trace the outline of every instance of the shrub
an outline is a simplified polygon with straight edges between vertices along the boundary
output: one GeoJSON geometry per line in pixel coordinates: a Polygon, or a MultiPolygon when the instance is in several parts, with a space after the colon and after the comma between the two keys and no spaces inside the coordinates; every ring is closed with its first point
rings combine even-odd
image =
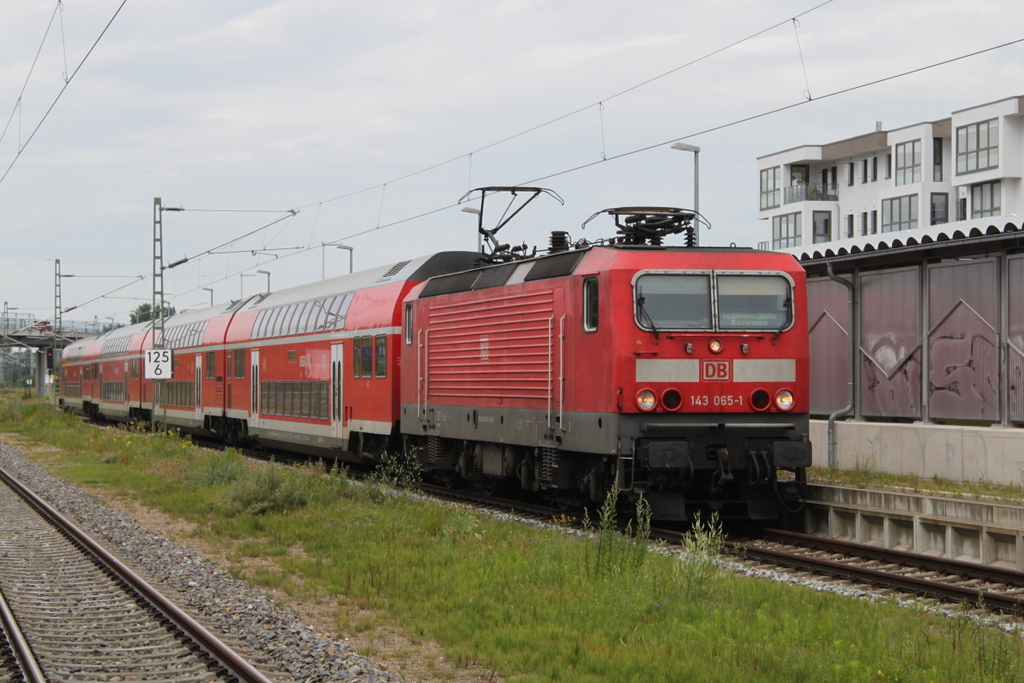
{"type": "Polygon", "coordinates": [[[297,509],[306,505],[310,498],[308,479],[305,473],[291,469],[287,470],[272,464],[268,466],[243,468],[239,477],[232,482],[226,492],[226,499],[233,511],[256,515],[272,512],[281,512],[297,509]]]}

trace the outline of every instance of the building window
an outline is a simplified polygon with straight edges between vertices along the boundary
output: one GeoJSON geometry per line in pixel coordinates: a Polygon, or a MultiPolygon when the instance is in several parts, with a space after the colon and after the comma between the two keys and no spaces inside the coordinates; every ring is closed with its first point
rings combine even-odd
{"type": "Polygon", "coordinates": [[[773,249],[778,249],[798,246],[801,244],[800,213],[795,213],[778,216],[772,218],[773,228],[773,249]]]}
{"type": "Polygon", "coordinates": [[[854,183],[854,162],[850,162],[845,164],[846,178],[846,182],[847,186],[852,186],[854,183]]]}
{"type": "Polygon", "coordinates": [[[868,212],[864,211],[861,215],[861,235],[865,237],[868,233],[868,212]]]}
{"type": "Polygon", "coordinates": [[[936,138],[933,138],[933,182],[942,182],[943,170],[943,140],[940,136],[936,138]]]}
{"type": "Polygon", "coordinates": [[[971,218],[996,216],[1001,214],[1001,181],[994,181],[994,182],[978,184],[971,187],[971,218]]]}
{"type": "Polygon", "coordinates": [[[854,215],[849,213],[846,217],[846,238],[850,238],[854,237],[854,215]]]}
{"type": "Polygon", "coordinates": [[[944,224],[948,222],[948,193],[932,193],[930,198],[931,210],[931,225],[944,224]]]}
{"type": "Polygon", "coordinates": [[[918,227],[918,207],[917,194],[882,200],[882,224],[881,229],[882,233],[914,229],[918,227]]]}
{"type": "Polygon", "coordinates": [[[895,182],[897,186],[921,182],[921,140],[916,140],[910,142],[897,144],[895,150],[896,158],[895,175],[895,182]]]}
{"type": "Polygon", "coordinates": [[[831,241],[831,212],[825,211],[816,211],[812,213],[813,225],[813,243],[821,243],[831,241]]]}
{"type": "Polygon", "coordinates": [[[892,155],[890,152],[886,157],[885,175],[885,179],[890,179],[892,170],[892,155]]]}
{"type": "Polygon", "coordinates": [[[957,128],[957,174],[967,173],[997,167],[999,163],[998,144],[998,120],[994,119],[957,128]]]}
{"type": "Polygon", "coordinates": [[[878,230],[878,210],[872,210],[870,217],[870,234],[877,234],[878,230]]]}
{"type": "Polygon", "coordinates": [[[871,181],[873,182],[878,180],[878,157],[872,157],[871,162],[871,181]]]}
{"type": "Polygon", "coordinates": [[[862,185],[868,182],[868,169],[869,159],[863,159],[860,163],[860,181],[862,185]]]}
{"type": "Polygon", "coordinates": [[[777,208],[780,204],[779,171],[779,167],[772,167],[774,168],[765,169],[760,172],[760,209],[777,208]]]}

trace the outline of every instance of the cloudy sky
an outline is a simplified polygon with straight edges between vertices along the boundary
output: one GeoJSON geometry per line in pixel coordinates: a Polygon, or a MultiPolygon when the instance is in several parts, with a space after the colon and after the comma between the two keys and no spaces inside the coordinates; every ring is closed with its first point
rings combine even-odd
{"type": "Polygon", "coordinates": [[[1019,0],[831,0],[636,0],[353,1],[258,0],[64,0],[0,0],[0,299],[41,319],[53,315],[54,258],[62,264],[64,307],[79,306],[64,319],[126,322],[128,312],[151,297],[153,198],[187,211],[163,214],[165,262],[200,253],[253,231],[252,235],[167,272],[164,287],[178,309],[215,301],[257,293],[266,279],[240,275],[268,269],[273,290],[321,278],[348,272],[348,252],[320,249],[321,241],[340,240],[353,247],[356,270],[440,250],[476,248],[475,217],[454,206],[468,189],[486,185],[538,184],[555,190],[566,203],[540,197],[501,233],[503,241],[544,245],[551,229],[567,230],[573,238],[607,236],[601,225],[579,228],[594,211],[622,205],[693,206],[693,157],[666,144],[679,139],[700,146],[700,208],[713,227],[701,235],[701,244],[757,245],[770,231],[757,217],[756,157],[798,145],[827,142],[870,132],[880,120],[886,129],[943,118],[958,109],[1024,93],[1024,43],[840,95],[836,92],[1024,37],[1024,7],[1019,0]],[[86,302],[139,276],[146,278],[96,302],[86,302]]]}

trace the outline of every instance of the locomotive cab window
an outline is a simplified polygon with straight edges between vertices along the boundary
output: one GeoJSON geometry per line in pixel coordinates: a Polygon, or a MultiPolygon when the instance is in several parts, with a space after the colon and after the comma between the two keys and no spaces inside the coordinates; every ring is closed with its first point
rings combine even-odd
{"type": "Polygon", "coordinates": [[[717,279],[719,328],[725,330],[739,329],[746,330],[780,330],[788,326],[791,320],[791,303],[789,282],[783,277],[771,275],[719,275],[717,279]]]}
{"type": "Polygon", "coordinates": [[[653,330],[668,329],[711,329],[711,291],[710,276],[703,274],[646,274],[637,278],[635,285],[635,318],[641,328],[653,330]]]}
{"type": "Polygon", "coordinates": [[[639,327],[656,332],[663,330],[784,330],[792,323],[792,293],[790,280],[780,274],[758,273],[727,274],[679,273],[646,273],[637,277],[634,285],[635,305],[635,318],[639,327]]]}
{"type": "Polygon", "coordinates": [[[598,328],[599,317],[598,313],[599,295],[598,282],[597,278],[586,278],[583,284],[583,324],[585,332],[595,332],[598,328]]]}
{"type": "Polygon", "coordinates": [[[405,325],[404,327],[405,345],[411,345],[413,340],[413,307],[412,303],[405,303],[405,325]]]}

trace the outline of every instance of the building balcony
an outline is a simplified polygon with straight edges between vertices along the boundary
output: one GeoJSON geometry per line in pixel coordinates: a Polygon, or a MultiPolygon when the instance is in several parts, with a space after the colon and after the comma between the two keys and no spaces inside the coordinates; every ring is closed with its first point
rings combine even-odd
{"type": "Polygon", "coordinates": [[[806,201],[838,201],[838,194],[836,184],[820,184],[800,183],[789,187],[783,188],[783,200],[785,204],[789,204],[806,201]]]}

